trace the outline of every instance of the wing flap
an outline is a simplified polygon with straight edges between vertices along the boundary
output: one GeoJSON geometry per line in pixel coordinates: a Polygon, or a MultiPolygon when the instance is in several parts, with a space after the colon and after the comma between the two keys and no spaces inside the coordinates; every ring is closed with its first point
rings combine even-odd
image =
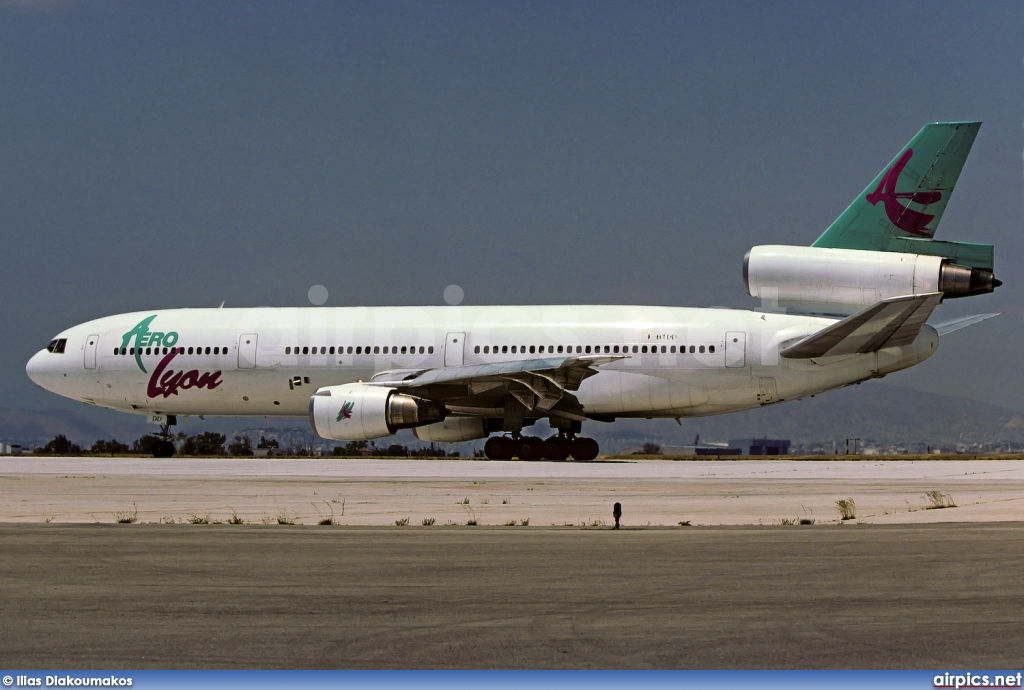
{"type": "Polygon", "coordinates": [[[940,292],[886,299],[799,341],[779,352],[783,358],[806,359],[819,357],[848,355],[875,352],[883,348],[912,343],[934,309],[943,298],[940,292]]]}

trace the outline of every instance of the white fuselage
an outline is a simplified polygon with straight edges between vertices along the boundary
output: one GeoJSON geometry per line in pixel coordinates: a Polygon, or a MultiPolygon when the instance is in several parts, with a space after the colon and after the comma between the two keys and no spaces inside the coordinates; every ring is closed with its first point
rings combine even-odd
{"type": "Polygon", "coordinates": [[[824,318],[726,309],[632,306],[421,307],[190,309],[158,310],[117,315],[86,322],[56,336],[63,352],[39,351],[26,366],[29,376],[40,386],[65,397],[113,409],[146,414],[300,416],[307,414],[310,396],[320,387],[369,380],[381,371],[422,369],[537,358],[539,352],[620,355],[624,358],[602,365],[575,393],[587,415],[598,418],[702,416],[741,410],[830,390],[911,366],[931,356],[939,343],[935,330],[926,326],[912,345],[863,354],[805,360],[780,358],[783,346],[816,332],[834,321],[824,318]]]}

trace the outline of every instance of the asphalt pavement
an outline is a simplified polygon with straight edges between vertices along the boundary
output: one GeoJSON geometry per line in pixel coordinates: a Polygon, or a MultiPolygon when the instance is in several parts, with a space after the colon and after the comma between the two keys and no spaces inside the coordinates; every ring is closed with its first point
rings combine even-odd
{"type": "Polygon", "coordinates": [[[180,668],[571,668],[1012,668],[1024,660],[1024,524],[1004,523],[971,524],[636,528],[622,530],[537,527],[362,527],[254,525],[114,525],[0,524],[0,668],[131,669],[180,668]]]}

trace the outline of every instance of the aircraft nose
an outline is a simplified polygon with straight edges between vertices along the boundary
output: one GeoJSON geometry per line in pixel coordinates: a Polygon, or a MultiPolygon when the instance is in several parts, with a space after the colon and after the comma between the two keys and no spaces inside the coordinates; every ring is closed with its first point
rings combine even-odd
{"type": "Polygon", "coordinates": [[[30,359],[26,365],[26,373],[30,379],[38,386],[48,389],[50,388],[46,385],[47,374],[49,371],[47,364],[47,356],[51,354],[45,350],[41,350],[30,359]]]}

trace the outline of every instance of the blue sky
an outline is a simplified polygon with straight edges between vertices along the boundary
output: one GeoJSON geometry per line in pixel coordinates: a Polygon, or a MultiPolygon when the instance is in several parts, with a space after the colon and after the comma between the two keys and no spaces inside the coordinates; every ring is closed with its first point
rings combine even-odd
{"type": "Polygon", "coordinates": [[[441,304],[445,285],[460,284],[467,304],[619,303],[752,307],[741,280],[742,254],[755,243],[810,244],[927,120],[981,119],[985,123],[940,227],[940,238],[995,243],[997,274],[1006,284],[993,296],[944,304],[938,316],[1003,310],[1004,316],[948,337],[929,363],[889,379],[895,384],[988,400],[1024,411],[1024,373],[1017,350],[1024,337],[1022,201],[1024,15],[1018,2],[965,3],[547,2],[36,2],[0,0],[0,224],[3,241],[0,407],[82,409],[34,387],[24,375],[24,362],[62,328],[98,316],[130,310],[183,306],[305,305],[311,284],[329,288],[328,305],[441,304]]]}

